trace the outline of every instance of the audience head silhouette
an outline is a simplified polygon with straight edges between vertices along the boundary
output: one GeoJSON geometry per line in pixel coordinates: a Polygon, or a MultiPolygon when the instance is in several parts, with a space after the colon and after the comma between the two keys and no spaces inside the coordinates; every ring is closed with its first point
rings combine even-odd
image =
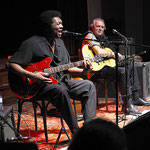
{"type": "Polygon", "coordinates": [[[95,119],[91,121],[90,121],[80,128],[76,134],[74,135],[72,140],[68,148],[68,150],[84,150],[82,149],[91,150],[99,150],[103,148],[106,150],[126,150],[126,137],[123,131],[118,126],[113,123],[112,122],[101,119],[95,119]]]}

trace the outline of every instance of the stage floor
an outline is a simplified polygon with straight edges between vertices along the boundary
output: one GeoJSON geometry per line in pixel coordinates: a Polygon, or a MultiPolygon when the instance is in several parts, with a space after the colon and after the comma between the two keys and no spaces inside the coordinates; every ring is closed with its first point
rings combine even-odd
{"type": "MultiPolygon", "coordinates": [[[[49,111],[48,115],[47,116],[47,126],[48,132],[49,144],[45,144],[45,138],[43,126],[43,121],[39,108],[37,108],[38,120],[38,131],[35,131],[34,120],[33,110],[32,105],[31,103],[24,103],[23,107],[21,123],[20,130],[23,136],[30,136],[34,138],[24,142],[37,142],[39,149],[43,149],[48,150],[53,147],[55,143],[61,128],[60,118],[58,116],[60,115],[54,111],[49,111]]],[[[96,110],[97,117],[112,121],[113,122],[117,124],[121,128],[122,128],[136,119],[140,116],[150,111],[150,106],[135,106],[139,109],[142,110],[142,114],[138,116],[128,115],[129,116],[124,116],[124,113],[120,110],[122,110],[122,102],[119,102],[118,111],[118,117],[116,114],[116,105],[115,100],[108,100],[108,112],[106,111],[106,107],[105,102],[103,99],[99,99],[99,103],[97,107],[97,112],[96,110]],[[118,119],[115,118],[119,117],[118,118],[118,119]],[[118,120],[118,122],[115,121],[118,120]],[[122,118],[123,115],[124,117],[122,118]]],[[[58,143],[57,149],[60,149],[66,147],[68,143],[68,139],[65,133],[62,133],[59,144],[58,143]]],[[[17,110],[17,104],[13,104],[13,108],[15,121],[17,124],[17,115],[18,117],[17,110]]],[[[77,102],[76,107],[78,116],[79,115],[81,115],[81,104],[77,102]]],[[[65,127],[70,137],[72,136],[68,127],[64,122],[65,127]]],[[[82,120],[78,122],[80,128],[83,124],[83,120],[82,120]]],[[[53,110],[53,106],[49,104],[49,110],[53,110]]]]}

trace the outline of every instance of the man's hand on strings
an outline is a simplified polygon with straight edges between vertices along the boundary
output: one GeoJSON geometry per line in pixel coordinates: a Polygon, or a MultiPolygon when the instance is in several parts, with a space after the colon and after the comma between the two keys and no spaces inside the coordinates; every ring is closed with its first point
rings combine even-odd
{"type": "Polygon", "coordinates": [[[52,81],[49,77],[48,79],[49,74],[48,73],[40,72],[36,72],[35,74],[34,72],[33,81],[34,79],[37,83],[41,84],[45,84],[43,85],[47,84],[51,84],[52,82],[52,81]]]}
{"type": "Polygon", "coordinates": [[[91,61],[88,59],[83,62],[83,66],[84,70],[88,71],[88,72],[92,71],[93,67],[91,61]]]}

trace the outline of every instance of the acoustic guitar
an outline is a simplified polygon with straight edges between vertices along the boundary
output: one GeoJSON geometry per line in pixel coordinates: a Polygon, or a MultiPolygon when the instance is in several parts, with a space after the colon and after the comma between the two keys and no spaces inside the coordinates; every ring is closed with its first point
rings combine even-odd
{"type": "MultiPolygon", "coordinates": [[[[17,97],[25,99],[29,99],[36,95],[39,90],[43,86],[33,80],[29,79],[31,78],[26,78],[18,75],[10,71],[8,73],[8,78],[11,89],[17,97]]],[[[44,72],[49,74],[49,78],[52,80],[52,84],[57,84],[58,82],[53,76],[53,74],[58,72],[68,70],[69,68],[82,66],[84,60],[79,61],[67,64],[62,65],[55,67],[50,68],[51,58],[48,57],[37,63],[33,63],[27,64],[29,65],[25,68],[27,71],[34,72],[44,72]]],[[[89,58],[92,62],[96,62],[97,63],[103,60],[103,58],[101,57],[94,57],[92,58],[93,59],[89,58]]]]}
{"type": "MultiPolygon", "coordinates": [[[[100,70],[105,66],[114,67],[116,66],[116,62],[114,58],[109,58],[108,55],[105,55],[101,56],[103,59],[103,61],[97,62],[92,62],[93,70],[92,68],[93,72],[92,73],[88,73],[87,75],[87,79],[90,79],[95,73],[95,72],[100,70]]],[[[89,48],[89,47],[88,45],[84,45],[81,50],[81,53],[83,54],[81,54],[83,58],[83,59],[87,60],[85,59],[91,58],[91,59],[96,57],[98,57],[93,54],[93,50],[89,48]]],[[[104,49],[107,51],[112,51],[111,49],[107,48],[104,49]]]]}
{"type": "MultiPolygon", "coordinates": [[[[92,62],[93,69],[91,70],[96,71],[97,71],[101,70],[104,66],[115,67],[116,65],[115,59],[113,58],[109,58],[108,55],[105,55],[101,56],[103,59],[103,61],[97,62],[92,62]]],[[[82,55],[84,60],[85,58],[85,60],[89,58],[93,59],[93,58],[97,57],[95,55],[94,57],[93,50],[90,49],[88,45],[84,45],[82,48],[82,55]]],[[[107,51],[112,51],[112,50],[108,48],[103,48],[107,51]]]]}
{"type": "MultiPolygon", "coordinates": [[[[101,70],[104,66],[115,67],[116,65],[116,60],[114,58],[110,58],[106,55],[104,55],[103,57],[102,55],[103,61],[96,62],[92,62],[93,70],[92,68],[93,72],[92,73],[88,73],[87,76],[88,80],[89,79],[96,73],[94,72],[101,70]]],[[[83,53],[81,54],[80,54],[83,59],[85,59],[92,58],[90,59],[97,57],[93,54],[93,50],[89,48],[89,46],[88,45],[84,45],[82,48],[80,53],[83,53]]],[[[132,64],[133,62],[133,58],[134,60],[134,61],[139,62],[141,62],[141,57],[139,56],[134,55],[132,56],[133,55],[128,55],[126,59],[127,59],[128,63],[128,64],[132,64]]],[[[124,66],[125,64],[125,57],[123,54],[121,58],[119,56],[118,61],[118,65],[120,66],[124,66]]],[[[112,50],[108,48],[103,48],[107,51],[112,52],[112,50]]]]}

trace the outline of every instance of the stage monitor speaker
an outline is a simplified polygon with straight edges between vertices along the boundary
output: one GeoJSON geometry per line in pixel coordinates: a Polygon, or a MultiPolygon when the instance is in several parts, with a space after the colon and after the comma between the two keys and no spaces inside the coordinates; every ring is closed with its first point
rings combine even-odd
{"type": "MultiPolygon", "coordinates": [[[[140,90],[137,92],[139,93],[139,97],[145,100],[148,100],[150,97],[150,62],[135,62],[135,65],[134,66],[137,72],[139,82],[140,86],[140,90]]],[[[115,98],[115,85],[113,84],[109,84],[108,89],[108,98],[115,98]]],[[[104,85],[102,84],[100,85],[99,86],[99,93],[98,93],[99,95],[97,96],[104,98],[104,85]]]]}
{"type": "Polygon", "coordinates": [[[138,76],[141,89],[140,89],[139,93],[140,97],[146,100],[150,98],[150,62],[135,62],[135,67],[137,71],[138,76]]]}
{"type": "Polygon", "coordinates": [[[16,137],[16,130],[17,132],[14,119],[13,111],[13,107],[11,106],[4,106],[4,110],[0,115],[0,142],[7,142],[7,139],[12,137],[16,137]]]}
{"type": "Polygon", "coordinates": [[[124,131],[127,137],[127,144],[128,150],[139,150],[147,148],[150,148],[150,141],[149,143],[150,137],[150,112],[149,112],[142,115],[138,117],[138,118],[134,120],[123,128],[124,131]]]}

